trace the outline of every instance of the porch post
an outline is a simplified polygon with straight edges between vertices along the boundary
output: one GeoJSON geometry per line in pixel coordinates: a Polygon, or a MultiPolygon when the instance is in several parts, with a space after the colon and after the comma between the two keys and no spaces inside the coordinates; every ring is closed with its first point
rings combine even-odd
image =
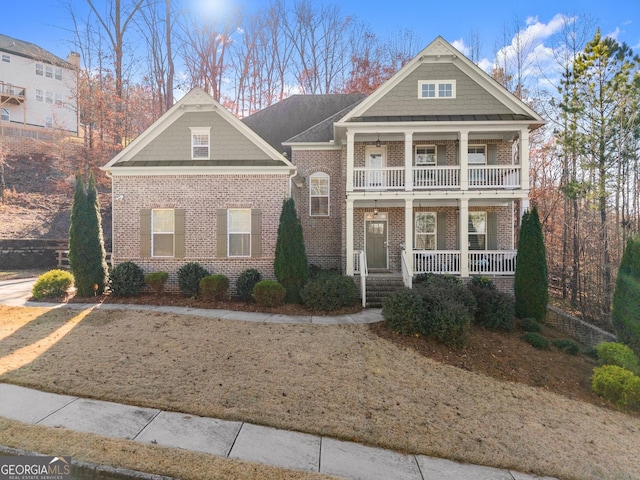
{"type": "Polygon", "coordinates": [[[529,198],[524,198],[520,200],[520,220],[519,224],[521,224],[523,215],[529,210],[529,205],[530,203],[529,198]]]}
{"type": "Polygon", "coordinates": [[[529,185],[529,131],[526,127],[520,130],[520,155],[521,177],[521,188],[524,190],[529,190],[530,186],[529,185]]]}
{"type": "Polygon", "coordinates": [[[346,175],[346,192],[353,192],[354,163],[354,133],[347,131],[347,142],[346,175]]]}
{"type": "Polygon", "coordinates": [[[405,191],[412,191],[413,189],[413,136],[413,132],[405,132],[405,191]]]}
{"type": "Polygon", "coordinates": [[[353,217],[354,211],[353,199],[347,199],[346,202],[346,275],[353,276],[354,274],[354,221],[353,217]]]}
{"type": "Polygon", "coordinates": [[[468,190],[468,136],[469,132],[465,130],[461,130],[459,133],[459,151],[458,153],[459,157],[460,175],[460,186],[461,190],[468,190]]]}
{"type": "Polygon", "coordinates": [[[469,251],[468,244],[469,246],[468,235],[468,217],[469,213],[468,206],[468,199],[462,197],[459,201],[459,234],[460,256],[460,273],[461,277],[469,277],[469,257],[468,253],[469,251]]]}
{"type": "Polygon", "coordinates": [[[413,275],[413,199],[405,199],[405,249],[407,256],[407,266],[408,274],[411,278],[413,275]]]}

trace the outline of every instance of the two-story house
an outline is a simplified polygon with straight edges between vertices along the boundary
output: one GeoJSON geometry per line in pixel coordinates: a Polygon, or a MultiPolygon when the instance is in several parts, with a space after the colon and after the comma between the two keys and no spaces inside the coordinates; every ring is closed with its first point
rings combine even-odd
{"type": "Polygon", "coordinates": [[[529,133],[545,123],[542,118],[439,36],[371,95],[295,95],[238,122],[202,91],[192,92],[105,167],[113,177],[113,261],[134,260],[149,272],[162,266],[173,272],[185,261],[201,261],[211,270],[233,277],[251,265],[271,277],[276,231],[275,218],[284,197],[294,195],[303,229],[309,263],[326,268],[336,268],[350,275],[392,275],[410,285],[416,273],[446,273],[466,278],[476,274],[490,275],[505,291],[512,288],[516,257],[516,232],[521,215],[529,206],[529,133]],[[251,220],[253,211],[263,220],[255,225],[251,220]]]}
{"type": "Polygon", "coordinates": [[[78,135],[77,90],[77,71],[79,56],[72,52],[66,61],[34,44],[0,34],[0,127],[4,136],[37,136],[37,131],[45,129],[57,129],[71,135],[78,135]],[[27,130],[33,134],[24,134],[27,130]]]}

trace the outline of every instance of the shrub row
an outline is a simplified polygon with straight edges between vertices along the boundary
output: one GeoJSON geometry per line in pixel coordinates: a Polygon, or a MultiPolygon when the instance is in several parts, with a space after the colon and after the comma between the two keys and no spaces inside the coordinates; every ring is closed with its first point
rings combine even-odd
{"type": "Polygon", "coordinates": [[[631,348],[621,343],[613,342],[603,342],[596,346],[596,350],[600,366],[595,368],[591,380],[591,384],[593,392],[622,409],[640,409],[640,373],[640,362],[637,356],[631,348]]]}

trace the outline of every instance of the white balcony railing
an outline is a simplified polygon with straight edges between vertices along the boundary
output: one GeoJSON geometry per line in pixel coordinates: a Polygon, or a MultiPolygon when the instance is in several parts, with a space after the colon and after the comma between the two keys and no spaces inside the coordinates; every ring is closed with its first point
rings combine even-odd
{"type": "Polygon", "coordinates": [[[446,250],[448,251],[426,250],[413,250],[414,274],[427,273],[439,273],[460,274],[460,251],[446,250]]]}
{"type": "MultiPolygon", "coordinates": [[[[488,188],[499,189],[515,189],[520,188],[521,182],[520,166],[488,166],[470,166],[468,170],[468,189],[488,188]]],[[[367,168],[359,167],[354,169],[354,180],[353,184],[354,190],[376,191],[405,190],[405,167],[367,168]]],[[[413,189],[418,190],[460,188],[460,166],[430,166],[430,167],[413,167],[413,189]]]]}
{"type": "Polygon", "coordinates": [[[469,252],[469,272],[471,275],[482,274],[509,275],[515,274],[517,250],[501,250],[499,251],[479,251],[469,252]]]}

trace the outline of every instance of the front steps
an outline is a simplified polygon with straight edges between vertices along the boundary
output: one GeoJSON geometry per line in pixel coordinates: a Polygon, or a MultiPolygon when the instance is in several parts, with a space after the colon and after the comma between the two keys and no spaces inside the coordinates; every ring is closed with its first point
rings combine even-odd
{"type": "Polygon", "coordinates": [[[366,278],[366,307],[371,308],[378,308],[382,307],[385,298],[394,291],[404,286],[402,275],[398,273],[370,273],[366,278]]]}

